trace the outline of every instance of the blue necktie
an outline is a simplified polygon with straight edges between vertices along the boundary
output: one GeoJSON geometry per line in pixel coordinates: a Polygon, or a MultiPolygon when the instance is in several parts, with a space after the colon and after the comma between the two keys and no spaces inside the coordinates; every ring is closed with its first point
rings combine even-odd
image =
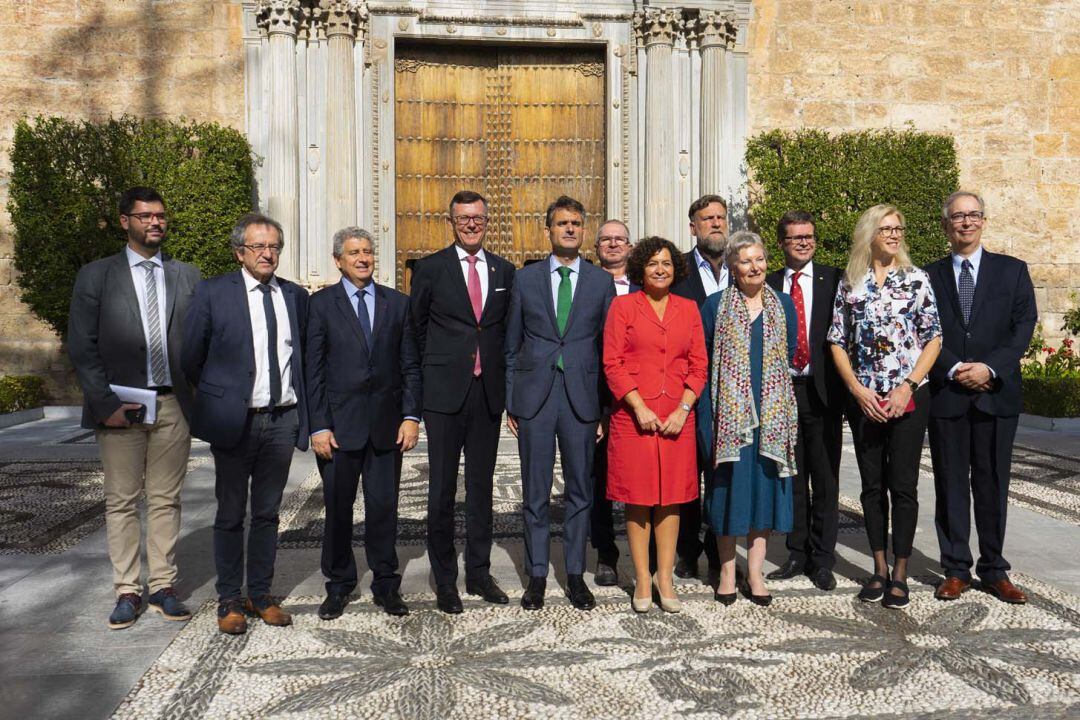
{"type": "Polygon", "coordinates": [[[370,319],[368,315],[365,299],[366,290],[361,290],[356,294],[357,300],[357,311],[362,331],[369,350],[371,349],[372,333],[372,329],[370,319]]]}
{"type": "Polygon", "coordinates": [[[969,323],[972,307],[975,288],[973,277],[970,271],[972,266],[969,261],[966,259],[962,261],[958,284],[958,295],[965,326],[969,323]]]}

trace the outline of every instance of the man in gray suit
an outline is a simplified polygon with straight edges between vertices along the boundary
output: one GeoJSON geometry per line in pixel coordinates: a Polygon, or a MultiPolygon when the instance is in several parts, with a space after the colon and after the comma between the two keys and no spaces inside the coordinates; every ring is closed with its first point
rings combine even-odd
{"type": "Polygon", "coordinates": [[[519,441],[522,478],[526,563],[530,579],[521,603],[526,610],[542,609],[549,561],[549,505],[554,469],[554,452],[557,440],[561,456],[565,491],[564,546],[568,598],[575,607],[588,611],[596,603],[583,578],[593,492],[592,467],[595,445],[600,436],[599,371],[605,311],[616,293],[611,275],[581,259],[579,252],[583,240],[585,212],[580,202],[562,195],[546,209],[546,226],[553,251],[546,261],[534,263],[516,273],[507,317],[506,360],[508,426],[519,441]]]}
{"type": "Polygon", "coordinates": [[[73,291],[67,335],[68,351],[84,394],[83,427],[95,430],[104,470],[107,538],[117,602],[107,624],[115,630],[132,626],[143,609],[140,558],[140,521],[136,505],[142,492],[146,497],[149,605],[170,620],[187,620],[191,615],[173,591],[177,576],[174,552],[180,526],[180,493],[190,449],[189,418],[192,394],[180,366],[183,317],[200,274],[197,268],[162,255],[160,248],[166,236],[168,220],[161,196],[151,187],[134,187],[122,193],[119,203],[120,224],[127,234],[127,247],[119,253],[87,264],[78,273],[73,291]],[[143,423],[142,405],[122,401],[112,386],[156,390],[154,423],[143,423]]]}

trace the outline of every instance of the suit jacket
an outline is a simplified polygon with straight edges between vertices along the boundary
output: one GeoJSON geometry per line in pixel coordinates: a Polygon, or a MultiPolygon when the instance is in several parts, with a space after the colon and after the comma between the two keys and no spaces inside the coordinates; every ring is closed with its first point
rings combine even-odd
{"type": "Polygon", "coordinates": [[[1028,347],[1037,319],[1035,294],[1026,263],[1010,256],[988,252],[984,247],[980,265],[970,318],[966,325],[963,321],[951,254],[926,267],[936,299],[943,335],[942,349],[930,373],[931,415],[935,417],[955,417],[966,413],[972,403],[983,412],[997,416],[1017,416],[1022,410],[1020,361],[1028,347]],[[983,362],[997,374],[991,389],[985,392],[970,391],[947,377],[949,371],[957,362],[983,362]]]}
{"type": "MultiPolygon", "coordinates": [[[[255,382],[255,352],[246,286],[240,270],[199,282],[188,310],[184,333],[183,366],[195,390],[194,412],[191,421],[192,435],[222,449],[231,449],[241,442],[247,423],[248,411],[255,382]]],[[[279,277],[278,282],[288,313],[292,345],[292,385],[298,401],[299,432],[296,445],[301,451],[308,448],[308,437],[302,349],[307,315],[308,293],[303,287],[279,277]]]]}
{"type": "MultiPolygon", "coordinates": [[[[117,254],[88,263],[78,272],[73,290],[66,341],[68,352],[84,395],[82,427],[89,429],[101,428],[105,420],[123,404],[109,388],[110,384],[147,388],[147,348],[138,301],[125,250],[117,254]]],[[[191,418],[191,391],[181,366],[183,320],[195,286],[201,278],[198,268],[162,255],[166,293],[166,344],[173,391],[186,418],[191,418]]]]}
{"type": "Polygon", "coordinates": [[[598,420],[600,416],[599,380],[603,330],[607,307],[615,296],[614,282],[610,274],[584,261],[579,263],[579,275],[564,335],[559,334],[552,294],[553,275],[550,271],[549,262],[544,260],[516,272],[507,319],[506,346],[506,393],[508,414],[525,419],[534,417],[550,394],[560,354],[563,360],[566,390],[578,419],[587,422],[598,420]]]}
{"type": "Polygon", "coordinates": [[[474,317],[455,244],[418,261],[413,272],[410,306],[421,358],[423,386],[423,409],[443,413],[455,413],[462,409],[472,376],[476,350],[480,351],[482,379],[491,414],[501,414],[505,406],[505,367],[504,348],[509,297],[514,281],[514,265],[489,251],[484,250],[488,267],[488,292],[479,323],[474,317]]]}
{"type": "MultiPolygon", "coordinates": [[[[837,411],[842,410],[846,391],[835,367],[826,337],[831,324],[833,307],[838,285],[842,277],[842,270],[813,262],[813,303],[807,329],[813,385],[820,399],[830,408],[837,411]]],[[[766,280],[771,287],[780,294],[786,291],[784,280],[785,270],[781,269],[768,274],[766,280]]]]}
{"type": "Polygon", "coordinates": [[[687,277],[671,288],[671,293],[693,300],[699,308],[703,305],[707,297],[696,262],[693,249],[683,256],[689,271],[687,277]]]}
{"type": "Polygon", "coordinates": [[[374,321],[370,346],[365,338],[357,315],[343,285],[338,283],[317,292],[311,299],[307,329],[306,360],[308,403],[311,432],[331,429],[341,450],[362,450],[370,442],[378,451],[396,448],[397,430],[405,416],[420,418],[422,409],[420,361],[407,295],[376,283],[374,321]]]}

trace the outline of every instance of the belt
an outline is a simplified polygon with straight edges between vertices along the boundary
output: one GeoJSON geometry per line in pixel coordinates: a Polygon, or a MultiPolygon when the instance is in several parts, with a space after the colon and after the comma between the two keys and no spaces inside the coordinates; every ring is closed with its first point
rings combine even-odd
{"type": "Polygon", "coordinates": [[[255,408],[249,408],[249,414],[281,413],[282,413],[296,408],[296,404],[290,404],[292,405],[274,406],[267,406],[255,408]]]}
{"type": "Polygon", "coordinates": [[[171,395],[173,392],[173,388],[170,386],[159,386],[157,387],[148,387],[147,390],[152,390],[156,392],[158,396],[162,396],[171,395]]]}

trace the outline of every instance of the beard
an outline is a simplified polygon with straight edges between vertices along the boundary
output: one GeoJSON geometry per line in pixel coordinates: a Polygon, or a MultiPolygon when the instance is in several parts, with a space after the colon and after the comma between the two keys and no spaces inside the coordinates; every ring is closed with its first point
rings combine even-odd
{"type": "Polygon", "coordinates": [[[728,240],[726,235],[714,233],[698,239],[698,248],[701,253],[712,258],[717,258],[723,255],[727,247],[728,240]]]}

